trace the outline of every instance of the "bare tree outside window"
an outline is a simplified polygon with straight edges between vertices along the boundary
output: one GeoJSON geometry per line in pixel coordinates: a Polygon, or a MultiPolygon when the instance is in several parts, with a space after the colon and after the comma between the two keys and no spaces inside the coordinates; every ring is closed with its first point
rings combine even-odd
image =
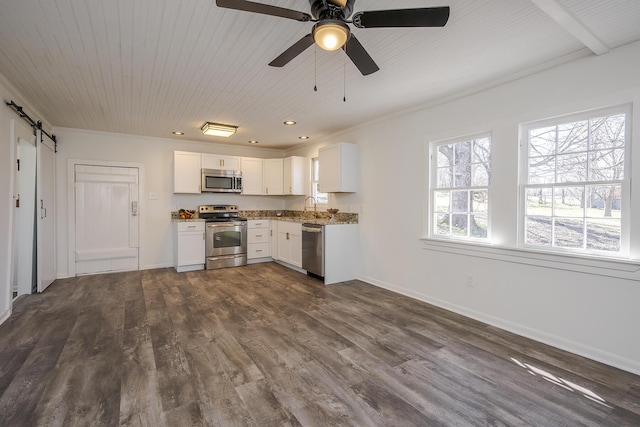
{"type": "Polygon", "coordinates": [[[432,152],[432,167],[435,171],[434,175],[435,179],[432,185],[432,220],[431,235],[438,237],[448,237],[460,239],[488,239],[489,186],[491,177],[491,138],[487,134],[451,142],[434,144],[432,152]]]}
{"type": "Polygon", "coordinates": [[[598,251],[617,252],[621,250],[623,196],[622,191],[625,169],[625,143],[626,113],[613,113],[593,116],[567,122],[560,121],[552,126],[530,127],[527,131],[527,176],[524,188],[525,198],[524,240],[527,245],[598,251]]]}

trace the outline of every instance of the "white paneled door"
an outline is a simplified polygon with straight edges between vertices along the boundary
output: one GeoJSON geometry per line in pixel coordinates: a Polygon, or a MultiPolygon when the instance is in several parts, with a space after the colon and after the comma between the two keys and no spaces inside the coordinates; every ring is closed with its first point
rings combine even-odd
{"type": "Polygon", "coordinates": [[[138,204],[138,168],[83,165],[75,164],[75,262],[77,275],[134,270],[138,270],[138,233],[139,227],[138,204]]]}
{"type": "Polygon", "coordinates": [[[38,129],[35,140],[40,141],[37,145],[36,176],[37,180],[36,199],[36,224],[37,246],[37,291],[42,293],[56,278],[56,239],[55,230],[56,224],[55,211],[55,182],[56,178],[55,165],[55,147],[53,141],[42,137],[42,132],[38,129]]]}

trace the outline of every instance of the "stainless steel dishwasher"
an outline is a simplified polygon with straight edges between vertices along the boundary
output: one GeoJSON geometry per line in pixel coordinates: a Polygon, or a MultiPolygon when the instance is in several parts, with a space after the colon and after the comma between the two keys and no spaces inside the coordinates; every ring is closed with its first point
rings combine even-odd
{"type": "Polygon", "coordinates": [[[302,268],[307,271],[308,274],[319,278],[324,278],[324,226],[322,225],[309,223],[302,223],[302,268]]]}

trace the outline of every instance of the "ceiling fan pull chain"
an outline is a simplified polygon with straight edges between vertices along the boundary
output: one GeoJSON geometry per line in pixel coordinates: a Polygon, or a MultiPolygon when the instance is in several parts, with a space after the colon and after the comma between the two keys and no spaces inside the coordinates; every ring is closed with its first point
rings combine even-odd
{"type": "MultiPolygon", "coordinates": [[[[347,64],[346,58],[346,54],[344,57],[343,80],[343,102],[346,102],[346,62],[347,64]]],[[[346,52],[346,45],[345,47],[345,54],[346,52]]]]}
{"type": "Polygon", "coordinates": [[[314,47],[314,91],[317,92],[317,47],[318,46],[314,47]]]}

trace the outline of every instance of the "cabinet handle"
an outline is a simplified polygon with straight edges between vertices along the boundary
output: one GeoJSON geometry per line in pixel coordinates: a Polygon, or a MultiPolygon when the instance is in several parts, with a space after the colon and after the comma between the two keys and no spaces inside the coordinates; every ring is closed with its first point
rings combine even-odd
{"type": "Polygon", "coordinates": [[[190,226],[187,226],[187,228],[193,229],[191,228],[196,228],[196,226],[194,225],[190,226]]]}
{"type": "Polygon", "coordinates": [[[261,234],[260,235],[256,235],[257,238],[263,237],[261,234]]]}
{"type": "Polygon", "coordinates": [[[286,235],[286,239],[289,240],[290,238],[289,239],[289,234],[287,231],[286,235]]]}
{"type": "Polygon", "coordinates": [[[268,194],[268,188],[265,188],[265,194],[268,194]]]}
{"type": "Polygon", "coordinates": [[[272,238],[273,234],[273,230],[270,230],[270,235],[272,238]]]}
{"type": "Polygon", "coordinates": [[[289,190],[290,195],[292,192],[292,188],[290,185],[289,190]]]}
{"type": "Polygon", "coordinates": [[[262,223],[255,223],[256,226],[262,226],[262,223]]]}
{"type": "Polygon", "coordinates": [[[257,252],[255,253],[262,252],[262,250],[258,249],[254,251],[257,252]]]}

